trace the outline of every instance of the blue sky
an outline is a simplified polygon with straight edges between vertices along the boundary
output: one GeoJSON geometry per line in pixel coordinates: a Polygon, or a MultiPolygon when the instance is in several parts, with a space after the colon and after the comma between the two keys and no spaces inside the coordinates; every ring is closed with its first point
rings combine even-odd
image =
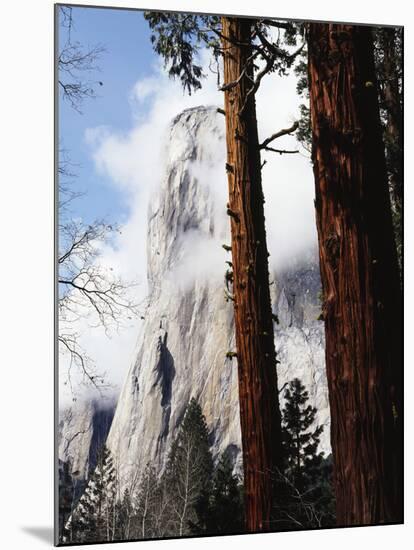
{"type": "MultiPolygon", "coordinates": [[[[98,263],[124,280],[138,283],[133,289],[135,301],[139,303],[147,296],[146,273],[147,210],[150,195],[163,177],[165,162],[163,146],[170,122],[178,113],[191,106],[211,104],[222,105],[223,95],[218,92],[215,78],[210,78],[201,91],[189,96],[183,93],[180,83],[169,79],[158,56],[152,50],[149,28],[141,12],[134,10],[87,8],[72,8],[74,27],[71,34],[71,41],[80,43],[86,49],[99,45],[106,48],[99,61],[100,72],[85,76],[84,80],[103,81],[103,86],[96,87],[99,97],[84,101],[81,115],[66,101],[59,100],[59,141],[74,164],[78,177],[72,181],[73,189],[87,193],[72,203],[70,215],[89,223],[101,218],[122,227],[122,234],[116,234],[104,245],[98,263]]],[[[122,331],[111,331],[110,338],[102,327],[95,328],[96,319],[82,318],[64,328],[80,334],[80,345],[95,363],[99,372],[107,372],[106,379],[120,389],[125,373],[134,357],[135,344],[142,324],[140,319],[132,319],[122,331]]],[[[72,397],[66,386],[60,387],[60,399],[63,404],[72,397]]],[[[61,356],[60,367],[63,374],[68,367],[68,356],[61,356]]],[[[60,37],[62,46],[67,37],[63,28],[60,37]]]]}
{"type": "MultiPolygon", "coordinates": [[[[71,41],[79,41],[85,48],[101,45],[106,48],[99,61],[101,71],[87,78],[104,83],[96,88],[100,97],[84,101],[81,116],[66,102],[60,101],[60,141],[77,167],[78,176],[73,183],[76,188],[87,193],[72,204],[72,214],[86,223],[103,218],[122,227],[122,232],[106,243],[99,258],[99,263],[124,280],[138,282],[133,291],[137,302],[147,297],[147,215],[149,202],[157,197],[157,189],[168,173],[170,160],[178,155],[183,143],[168,139],[171,121],[183,110],[201,105],[223,106],[223,94],[218,89],[216,75],[208,71],[211,52],[200,51],[200,60],[206,75],[202,88],[190,96],[183,91],[180,83],[169,78],[159,58],[152,50],[149,28],[141,12],[133,10],[86,8],[73,8],[74,27],[71,41]]],[[[313,196],[313,179],[309,155],[305,153],[300,155],[263,155],[267,162],[262,174],[266,201],[265,208],[268,242],[272,267],[280,269],[293,258],[316,244],[313,196]]],[[[135,359],[135,346],[143,322],[134,319],[127,328],[108,337],[102,328],[93,328],[85,318],[72,328],[82,335],[81,345],[95,362],[100,372],[106,372],[109,380],[119,389],[129,366],[135,359]]],[[[261,141],[278,130],[290,126],[300,115],[295,76],[283,77],[274,74],[264,79],[256,95],[259,137],[261,141]]],[[[207,165],[199,179],[207,182],[211,193],[217,198],[217,204],[226,204],[220,194],[228,192],[223,159],[226,151],[219,151],[212,166],[207,165]]],[[[281,148],[294,149],[298,146],[294,137],[287,136],[280,140],[281,148]]],[[[209,251],[203,248],[203,262],[216,266],[209,251]]],[[[198,274],[190,272],[187,276],[194,279],[198,274]]],[[[222,264],[216,275],[222,277],[222,264]]]]}
{"type": "MultiPolygon", "coordinates": [[[[106,49],[98,61],[100,71],[85,77],[89,79],[103,82],[103,86],[96,86],[98,97],[94,99],[86,99],[82,107],[82,114],[77,113],[68,101],[59,100],[59,133],[60,143],[67,151],[72,162],[77,165],[74,169],[79,176],[72,183],[73,187],[86,191],[86,195],[76,202],[76,214],[89,221],[101,216],[111,221],[123,219],[128,213],[129,208],[124,198],[110,182],[105,174],[97,174],[91,156],[90,148],[85,139],[86,129],[104,126],[116,127],[119,132],[127,132],[131,126],[131,110],[128,98],[130,91],[137,80],[150,76],[157,58],[151,47],[149,27],[141,11],[127,10],[73,7],[72,13],[74,22],[71,37],[73,42],[79,41],[85,48],[101,45],[106,49]]],[[[60,28],[60,44],[67,39],[66,29],[60,28]]]]}

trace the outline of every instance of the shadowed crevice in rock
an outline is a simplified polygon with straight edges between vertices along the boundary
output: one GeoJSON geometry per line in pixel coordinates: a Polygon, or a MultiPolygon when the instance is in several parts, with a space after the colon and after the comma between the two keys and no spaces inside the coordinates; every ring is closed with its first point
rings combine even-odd
{"type": "Polygon", "coordinates": [[[116,405],[115,400],[101,402],[93,399],[86,402],[75,404],[59,412],[59,431],[58,435],[59,445],[59,460],[63,463],[70,461],[70,470],[76,480],[76,484],[82,485],[87,478],[89,471],[95,467],[96,463],[97,453],[105,442],[111,427],[116,405]]]}
{"type": "Polygon", "coordinates": [[[115,409],[114,405],[103,409],[96,408],[92,417],[92,435],[88,459],[89,465],[89,469],[92,470],[95,468],[99,451],[105,443],[113,420],[115,409]]]}
{"type": "Polygon", "coordinates": [[[157,349],[159,358],[158,362],[155,367],[156,377],[152,388],[158,387],[161,394],[162,420],[161,430],[159,438],[161,440],[165,439],[169,432],[169,425],[171,410],[172,387],[175,374],[174,360],[167,346],[168,332],[164,332],[164,336],[160,335],[158,341],[157,349]]]}

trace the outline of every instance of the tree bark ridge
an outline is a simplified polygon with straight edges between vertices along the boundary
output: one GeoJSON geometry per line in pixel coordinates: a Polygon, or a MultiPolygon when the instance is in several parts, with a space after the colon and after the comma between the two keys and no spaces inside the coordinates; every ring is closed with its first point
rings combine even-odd
{"type": "Polygon", "coordinates": [[[230,217],[232,246],[234,308],[239,385],[240,416],[243,452],[246,520],[247,530],[253,532],[271,530],[271,516],[276,470],[280,465],[280,442],[281,434],[277,387],[276,358],[269,286],[268,257],[264,219],[261,167],[254,94],[248,92],[252,89],[253,66],[251,60],[251,21],[244,19],[222,17],[222,26],[224,61],[224,85],[235,81],[244,73],[237,86],[225,90],[225,99],[229,208],[235,215],[230,217]]]}
{"type": "Polygon", "coordinates": [[[326,363],[331,413],[331,440],[334,462],[334,473],[338,524],[343,525],[402,522],[402,483],[402,307],[397,258],[394,240],[383,142],[380,123],[371,34],[369,27],[317,23],[309,26],[309,72],[311,113],[313,140],[313,160],[316,195],[316,210],[321,274],[324,297],[323,311],[326,337],[326,363]]]}

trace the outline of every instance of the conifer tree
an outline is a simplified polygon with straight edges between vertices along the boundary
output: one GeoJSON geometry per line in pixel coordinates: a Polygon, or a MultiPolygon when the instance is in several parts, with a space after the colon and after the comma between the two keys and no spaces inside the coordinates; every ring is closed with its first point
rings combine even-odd
{"type": "Polygon", "coordinates": [[[70,542],[101,542],[114,540],[116,527],[114,519],[115,501],[115,475],[113,459],[108,448],[104,445],[98,453],[96,466],[89,479],[87,486],[76,507],[69,521],[68,529],[71,533],[70,542]]]}
{"type": "Polygon", "coordinates": [[[200,406],[193,397],[188,406],[177,436],[171,447],[165,473],[162,480],[166,485],[170,500],[168,510],[168,534],[180,536],[190,534],[190,524],[197,524],[197,507],[210,491],[213,468],[212,456],[209,447],[207,425],[200,406]]]}
{"type": "Polygon", "coordinates": [[[233,465],[228,453],[224,452],[220,457],[218,462],[214,470],[211,489],[207,502],[203,501],[202,506],[197,508],[198,524],[192,526],[193,532],[200,534],[224,534],[239,533],[244,531],[243,487],[241,483],[240,477],[233,473],[233,465]]]}
{"type": "Polygon", "coordinates": [[[317,409],[308,404],[309,396],[308,392],[305,387],[297,377],[289,385],[284,394],[286,402],[282,414],[282,437],[285,461],[285,474],[290,476],[293,480],[296,487],[299,488],[305,484],[305,480],[307,473],[316,463],[319,463],[322,455],[317,452],[320,441],[320,436],[323,430],[323,426],[318,426],[314,429],[309,430],[315,422],[317,409]]]}
{"type": "Polygon", "coordinates": [[[324,454],[318,450],[323,426],[315,426],[317,409],[308,404],[309,398],[308,392],[299,379],[295,378],[289,384],[284,394],[285,405],[282,411],[282,426],[284,465],[279,477],[281,495],[276,506],[274,519],[276,528],[281,529],[288,529],[318,527],[332,525],[334,521],[334,503],[331,482],[331,460],[325,459],[324,454]]]}

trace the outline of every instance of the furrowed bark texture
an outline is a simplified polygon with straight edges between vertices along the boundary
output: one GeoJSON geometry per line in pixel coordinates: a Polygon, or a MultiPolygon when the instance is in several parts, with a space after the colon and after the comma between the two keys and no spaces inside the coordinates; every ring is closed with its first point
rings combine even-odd
{"type": "MultiPolygon", "coordinates": [[[[243,451],[246,521],[247,530],[252,532],[269,530],[273,498],[273,484],[280,459],[280,445],[281,433],[277,386],[276,359],[269,287],[268,256],[264,219],[260,156],[258,139],[254,93],[249,99],[243,114],[239,115],[252,84],[253,68],[251,67],[237,85],[225,92],[226,133],[227,141],[227,164],[232,246],[234,309],[239,385],[241,432],[243,451]]],[[[247,19],[223,18],[222,23],[224,58],[224,85],[236,81],[244,69],[251,54],[251,24],[247,19]],[[236,42],[232,44],[226,38],[236,42]]]]}
{"type": "Polygon", "coordinates": [[[337,505],[337,523],[342,525],[402,522],[402,326],[401,293],[393,231],[383,143],[380,124],[371,35],[370,28],[344,25],[311,24],[309,30],[309,72],[317,223],[321,273],[324,297],[323,309],[326,338],[326,363],[331,414],[331,440],[334,462],[334,475],[337,505]]]}

